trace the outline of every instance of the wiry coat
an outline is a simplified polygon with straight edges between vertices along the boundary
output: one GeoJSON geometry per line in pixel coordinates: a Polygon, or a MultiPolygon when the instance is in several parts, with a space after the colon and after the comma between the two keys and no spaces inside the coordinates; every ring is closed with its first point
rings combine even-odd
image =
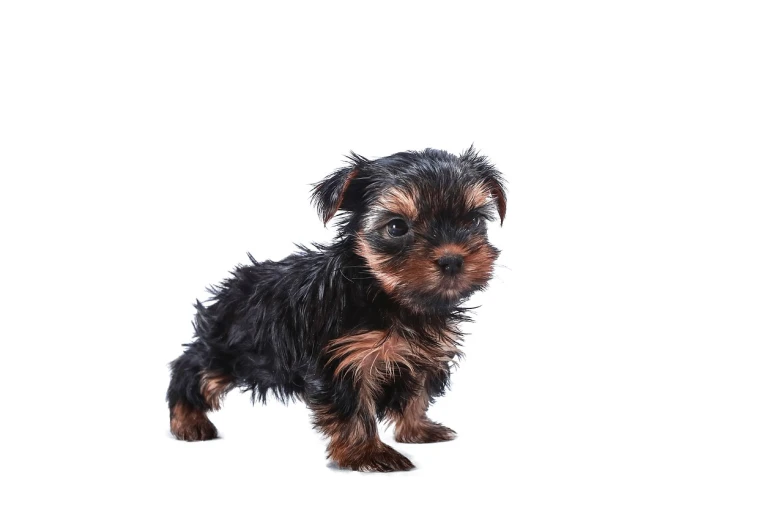
{"type": "Polygon", "coordinates": [[[173,434],[188,441],[214,438],[218,433],[203,413],[219,407],[221,397],[233,387],[252,392],[254,399],[265,400],[269,392],[279,399],[300,398],[313,410],[315,425],[330,438],[329,456],[342,466],[354,469],[388,471],[413,467],[407,459],[378,440],[376,421],[385,418],[396,422],[398,441],[431,442],[453,438],[452,431],[425,418],[428,403],[445,392],[461,339],[458,324],[467,318],[459,303],[487,284],[497,252],[486,240],[485,220],[492,219],[492,207],[505,215],[505,194],[500,173],[471,149],[459,157],[431,149],[370,161],[354,155],[349,166],[337,171],[315,187],[313,198],[325,223],[341,210],[338,238],[331,245],[306,248],[280,261],[256,262],[236,268],[230,277],[212,290],[213,296],[207,305],[196,303],[195,338],[172,364],[172,379],[168,392],[173,434]],[[445,253],[465,260],[464,274],[440,284],[443,277],[436,260],[445,253]],[[403,221],[410,230],[402,238],[391,237],[384,227],[390,220],[403,221]]]}

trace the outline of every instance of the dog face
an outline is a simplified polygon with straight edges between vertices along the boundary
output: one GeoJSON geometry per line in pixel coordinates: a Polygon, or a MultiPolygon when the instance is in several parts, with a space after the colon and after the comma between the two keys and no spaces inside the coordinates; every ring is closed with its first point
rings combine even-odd
{"type": "Polygon", "coordinates": [[[471,149],[458,157],[445,152],[428,149],[422,152],[406,152],[372,161],[356,156],[351,157],[351,166],[336,172],[315,187],[314,199],[325,223],[339,211],[344,211],[341,223],[341,234],[353,238],[354,251],[364,259],[372,274],[386,293],[401,304],[416,309],[449,308],[457,305],[477,290],[483,289],[492,276],[494,262],[500,253],[488,241],[486,224],[498,213],[502,222],[505,216],[506,200],[502,177],[487,160],[471,149]]]}

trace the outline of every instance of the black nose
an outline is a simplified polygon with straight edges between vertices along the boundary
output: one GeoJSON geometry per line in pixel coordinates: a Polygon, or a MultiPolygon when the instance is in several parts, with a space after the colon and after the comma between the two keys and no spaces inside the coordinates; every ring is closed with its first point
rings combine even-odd
{"type": "Polygon", "coordinates": [[[440,258],[437,262],[440,267],[445,274],[450,275],[455,275],[459,273],[462,269],[463,265],[463,257],[459,255],[447,255],[440,258]]]}

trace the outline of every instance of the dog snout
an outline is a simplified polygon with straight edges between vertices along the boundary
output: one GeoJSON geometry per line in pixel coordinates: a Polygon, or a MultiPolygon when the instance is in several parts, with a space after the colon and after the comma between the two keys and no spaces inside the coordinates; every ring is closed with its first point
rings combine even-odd
{"type": "Polygon", "coordinates": [[[455,275],[461,272],[463,265],[464,261],[462,255],[457,255],[451,254],[438,258],[437,263],[440,267],[443,273],[447,275],[455,275]]]}

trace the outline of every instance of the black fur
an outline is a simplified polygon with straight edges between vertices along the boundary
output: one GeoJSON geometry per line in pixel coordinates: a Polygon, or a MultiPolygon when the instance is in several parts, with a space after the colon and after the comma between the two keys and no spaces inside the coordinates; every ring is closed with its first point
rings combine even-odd
{"type": "MultiPolygon", "coordinates": [[[[484,221],[494,217],[490,205],[497,206],[502,220],[505,213],[505,191],[500,173],[472,148],[459,156],[436,150],[400,153],[373,161],[351,154],[348,166],[333,173],[313,189],[313,202],[325,223],[340,210],[337,239],[330,245],[305,248],[280,261],[258,262],[250,255],[250,264],[237,267],[229,278],[210,290],[213,295],[207,304],[196,302],[195,336],[182,355],[171,363],[172,377],[167,396],[173,419],[175,406],[187,407],[187,411],[204,412],[216,407],[202,393],[204,375],[221,375],[233,386],[252,393],[254,400],[265,401],[269,393],[282,401],[297,397],[319,411],[328,411],[336,420],[362,418],[366,428],[374,434],[374,420],[361,412],[360,381],[338,374],[339,358],[329,358],[329,342],[353,332],[393,330],[420,349],[441,345],[449,334],[459,343],[458,323],[467,319],[461,303],[475,291],[484,287],[484,283],[467,285],[456,297],[399,285],[400,293],[386,291],[356,244],[362,231],[369,249],[389,258],[389,270],[404,269],[412,248],[430,249],[446,243],[464,244],[486,240],[484,221]],[[384,229],[368,231],[364,220],[375,203],[392,188],[411,189],[421,196],[416,205],[422,221],[401,241],[389,238],[384,229]],[[493,198],[479,208],[466,208],[464,192],[477,185],[490,187],[493,198]]],[[[400,415],[405,407],[423,388],[429,400],[443,394],[449,384],[450,362],[440,361],[414,372],[403,366],[386,379],[375,399],[374,418],[383,419],[395,412],[400,415]]],[[[384,469],[383,465],[365,466],[347,464],[355,469],[384,469]]],[[[211,438],[178,434],[188,440],[211,438]]],[[[395,216],[378,215],[379,223],[395,216]]]]}

